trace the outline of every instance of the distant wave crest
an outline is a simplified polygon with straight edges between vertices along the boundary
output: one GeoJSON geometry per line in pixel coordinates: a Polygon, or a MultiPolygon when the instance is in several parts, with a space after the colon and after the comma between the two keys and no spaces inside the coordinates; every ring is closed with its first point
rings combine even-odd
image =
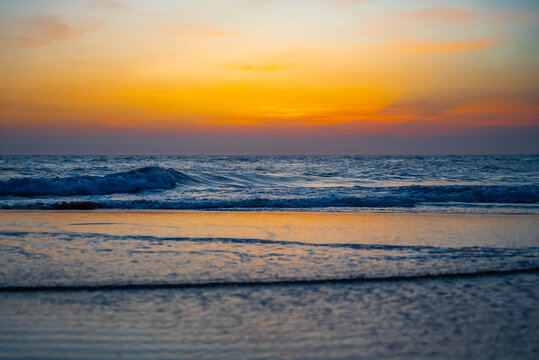
{"type": "MultiPolygon", "coordinates": [[[[224,199],[207,197],[197,198],[155,199],[140,197],[135,200],[103,199],[60,201],[47,201],[42,199],[12,207],[4,206],[4,208],[35,209],[77,210],[106,209],[173,209],[196,210],[245,209],[313,209],[336,208],[411,208],[421,205],[446,205],[457,206],[467,204],[493,204],[493,206],[512,204],[526,204],[534,206],[539,202],[539,192],[536,186],[463,186],[406,186],[408,187],[348,189],[352,192],[344,195],[336,191],[306,195],[299,194],[276,198],[261,196],[231,197],[224,199]]],[[[141,185],[136,182],[122,188],[117,188],[109,185],[107,191],[136,191],[146,189],[163,189],[173,185],[178,182],[172,179],[169,183],[161,180],[141,185]]]]}
{"type": "Polygon", "coordinates": [[[531,204],[539,202],[539,187],[535,185],[509,186],[505,185],[455,185],[433,186],[421,186],[416,185],[403,187],[408,198],[418,200],[422,202],[448,202],[481,203],[514,203],[531,204]]]}

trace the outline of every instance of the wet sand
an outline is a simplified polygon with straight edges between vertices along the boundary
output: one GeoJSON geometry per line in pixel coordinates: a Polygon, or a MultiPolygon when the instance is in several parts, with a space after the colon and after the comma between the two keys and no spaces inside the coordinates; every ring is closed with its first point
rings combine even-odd
{"type": "Polygon", "coordinates": [[[143,211],[131,211],[97,210],[93,211],[0,211],[0,230],[5,231],[16,231],[96,233],[111,235],[122,235],[168,237],[256,239],[321,243],[345,243],[399,245],[424,245],[453,247],[462,246],[539,246],[538,215],[426,214],[392,213],[338,213],[316,212],[245,212],[223,211],[171,211],[165,210],[143,211]]]}
{"type": "Polygon", "coordinates": [[[539,353],[539,224],[537,216],[517,215],[464,215],[238,212],[129,211],[1,211],[0,216],[0,286],[10,291],[0,291],[0,359],[62,358],[77,359],[193,359],[332,359],[381,358],[447,359],[460,358],[489,359],[535,359],[539,353]]]}

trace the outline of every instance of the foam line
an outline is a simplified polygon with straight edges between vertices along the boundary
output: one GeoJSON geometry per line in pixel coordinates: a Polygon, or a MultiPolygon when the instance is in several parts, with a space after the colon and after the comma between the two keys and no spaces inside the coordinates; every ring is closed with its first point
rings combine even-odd
{"type": "Polygon", "coordinates": [[[130,284],[77,285],[26,286],[0,286],[0,293],[43,292],[63,292],[86,291],[107,291],[140,290],[179,289],[199,288],[240,287],[309,285],[338,284],[372,282],[396,282],[430,280],[449,279],[468,278],[522,274],[531,274],[539,272],[539,267],[523,269],[495,270],[459,273],[431,274],[404,276],[374,277],[370,278],[359,277],[349,278],[311,279],[301,279],[281,280],[234,282],[179,283],[154,283],[130,284]]]}

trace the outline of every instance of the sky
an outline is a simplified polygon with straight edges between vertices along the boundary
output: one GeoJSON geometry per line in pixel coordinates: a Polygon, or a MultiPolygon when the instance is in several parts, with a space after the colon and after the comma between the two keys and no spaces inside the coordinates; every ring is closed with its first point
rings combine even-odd
{"type": "Polygon", "coordinates": [[[130,0],[0,0],[0,154],[430,154],[539,153],[539,2],[524,0],[458,0],[448,1],[426,0],[130,0]]]}

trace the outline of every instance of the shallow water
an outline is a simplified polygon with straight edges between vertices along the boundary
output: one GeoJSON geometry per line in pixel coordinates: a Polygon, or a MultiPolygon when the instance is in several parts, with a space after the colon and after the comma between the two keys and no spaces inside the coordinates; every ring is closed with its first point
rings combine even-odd
{"type": "Polygon", "coordinates": [[[218,212],[190,212],[172,211],[150,212],[111,212],[5,211],[0,213],[0,257],[3,265],[0,269],[0,287],[118,287],[134,285],[152,287],[170,284],[180,286],[221,283],[228,284],[246,283],[336,281],[355,279],[388,279],[404,277],[430,277],[489,272],[502,273],[539,268],[539,225],[537,215],[463,215],[395,214],[218,212]]]}
{"type": "Polygon", "coordinates": [[[116,359],[218,358],[229,359],[309,359],[402,358],[445,359],[463,358],[486,359],[535,359],[539,353],[539,223],[536,215],[481,215],[241,212],[122,211],[0,211],[0,359],[116,359]]]}
{"type": "Polygon", "coordinates": [[[449,359],[536,359],[539,355],[539,274],[514,275],[428,280],[334,284],[234,287],[152,290],[5,293],[0,296],[0,357],[4,359],[118,359],[449,359]]]}
{"type": "Polygon", "coordinates": [[[228,359],[395,359],[404,358],[445,359],[537,359],[539,348],[539,156],[321,157],[46,157],[0,157],[0,259],[0,359],[113,359],[219,358],[228,359]],[[214,210],[220,211],[179,211],[175,209],[214,210]]]}

